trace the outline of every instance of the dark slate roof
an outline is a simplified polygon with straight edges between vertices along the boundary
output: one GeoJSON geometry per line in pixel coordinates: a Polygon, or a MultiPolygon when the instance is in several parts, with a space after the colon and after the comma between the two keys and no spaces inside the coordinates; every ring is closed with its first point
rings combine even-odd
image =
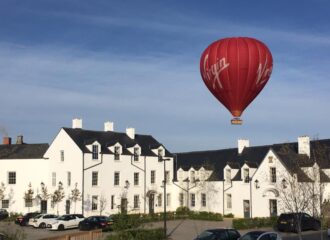
{"type": "MultiPolygon", "coordinates": [[[[291,173],[296,173],[299,181],[310,181],[310,178],[299,168],[304,167],[310,167],[317,163],[322,168],[330,168],[330,139],[323,140],[319,140],[311,141],[311,155],[310,159],[307,155],[298,154],[298,142],[277,144],[261,146],[248,147],[244,148],[242,153],[238,155],[238,149],[234,148],[221,150],[215,150],[181,153],[177,153],[177,169],[181,168],[186,171],[192,167],[195,169],[199,169],[203,166],[209,170],[214,170],[209,179],[211,181],[218,181],[224,180],[223,171],[224,167],[228,164],[232,169],[240,169],[245,163],[252,168],[257,168],[264,159],[269,150],[273,150],[275,152],[286,167],[291,173]]],[[[233,179],[237,180],[240,179],[240,175],[236,174],[233,179]]]]}
{"type": "Polygon", "coordinates": [[[329,175],[328,177],[321,169],[320,174],[320,181],[323,183],[329,183],[330,181],[329,175]]]}
{"type": "Polygon", "coordinates": [[[12,144],[10,145],[0,145],[0,160],[3,159],[39,159],[43,158],[44,155],[49,146],[48,144],[12,144]]]}
{"type": "Polygon", "coordinates": [[[102,153],[114,154],[109,151],[108,147],[113,145],[119,142],[123,148],[122,155],[133,155],[126,149],[136,145],[137,143],[141,148],[141,156],[157,156],[151,150],[157,148],[162,145],[165,149],[165,157],[171,157],[172,155],[165,147],[150,135],[145,135],[135,134],[135,140],[128,137],[126,133],[115,132],[111,131],[106,132],[104,131],[96,131],[80,129],[67,128],[63,128],[65,131],[72,139],[82,151],[86,153],[91,152],[85,146],[91,144],[96,141],[101,144],[101,149],[102,153]]]}

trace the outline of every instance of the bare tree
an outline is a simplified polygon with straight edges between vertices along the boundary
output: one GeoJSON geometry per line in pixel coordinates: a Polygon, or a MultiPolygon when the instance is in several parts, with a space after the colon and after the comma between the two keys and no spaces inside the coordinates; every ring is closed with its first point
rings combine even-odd
{"type": "Polygon", "coordinates": [[[106,209],[107,203],[107,198],[102,194],[100,197],[100,201],[99,199],[100,203],[100,207],[99,209],[100,211],[100,215],[102,215],[102,212],[106,209]]]}
{"type": "Polygon", "coordinates": [[[58,206],[61,201],[62,201],[65,196],[64,190],[62,182],[59,182],[58,185],[58,187],[51,196],[52,203],[56,205],[57,207],[57,215],[59,215],[59,213],[58,206]]]}
{"type": "Polygon", "coordinates": [[[48,192],[47,186],[45,186],[45,185],[42,181],[41,183],[41,192],[39,195],[38,193],[38,197],[42,200],[48,200],[50,198],[50,194],[48,192]]]}
{"type": "Polygon", "coordinates": [[[4,183],[2,182],[1,181],[0,188],[0,201],[2,201],[5,197],[5,192],[6,188],[4,183]]]}
{"type": "Polygon", "coordinates": [[[76,205],[77,201],[81,201],[81,193],[77,187],[78,183],[75,183],[75,188],[71,190],[71,194],[69,198],[73,203],[74,201],[74,213],[76,213],[76,205]]]}
{"type": "Polygon", "coordinates": [[[25,206],[28,207],[28,211],[30,212],[30,207],[32,207],[32,202],[34,198],[34,190],[32,188],[31,182],[30,184],[29,182],[28,189],[24,194],[25,206]]]}

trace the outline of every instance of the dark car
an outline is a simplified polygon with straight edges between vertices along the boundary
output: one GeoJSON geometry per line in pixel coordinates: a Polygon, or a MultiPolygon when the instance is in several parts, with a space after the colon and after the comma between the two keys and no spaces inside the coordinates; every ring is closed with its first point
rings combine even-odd
{"type": "Polygon", "coordinates": [[[15,223],[20,225],[21,226],[26,226],[29,221],[30,218],[34,218],[36,216],[40,214],[40,212],[29,212],[31,213],[26,213],[26,214],[22,216],[18,216],[15,221],[15,223]]]}
{"type": "Polygon", "coordinates": [[[277,221],[277,227],[279,231],[298,232],[298,224],[300,220],[301,222],[301,231],[308,230],[320,230],[321,226],[321,221],[313,217],[306,213],[285,213],[280,215],[277,221]]]}
{"type": "Polygon", "coordinates": [[[109,227],[113,224],[113,220],[111,218],[104,216],[90,216],[79,223],[79,230],[84,230],[99,229],[109,227]]]}
{"type": "Polygon", "coordinates": [[[252,231],[243,235],[239,240],[280,240],[282,239],[279,233],[274,232],[258,231],[252,231]]]}
{"type": "Polygon", "coordinates": [[[8,218],[9,214],[6,209],[0,209],[0,220],[7,218],[8,218]]]}
{"type": "Polygon", "coordinates": [[[240,237],[241,236],[237,230],[233,229],[210,229],[204,231],[200,234],[198,236],[195,240],[238,240],[240,237]]]}

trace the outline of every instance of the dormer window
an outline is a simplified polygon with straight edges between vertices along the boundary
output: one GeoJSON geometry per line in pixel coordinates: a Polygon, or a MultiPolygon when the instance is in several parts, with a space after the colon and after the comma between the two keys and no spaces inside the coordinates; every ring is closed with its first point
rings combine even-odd
{"type": "Polygon", "coordinates": [[[93,160],[97,160],[98,158],[99,151],[98,150],[98,145],[92,145],[92,158],[93,160]]]}
{"type": "Polygon", "coordinates": [[[115,146],[114,149],[114,160],[120,160],[120,146],[115,146]]]}
{"type": "Polygon", "coordinates": [[[159,148],[161,149],[158,149],[158,161],[162,161],[163,153],[163,149],[159,148]]]}
{"type": "Polygon", "coordinates": [[[138,147],[134,147],[134,161],[139,161],[139,148],[138,147]]]}
{"type": "Polygon", "coordinates": [[[249,169],[248,168],[244,168],[243,171],[243,177],[244,183],[249,183],[250,179],[249,174],[249,169]]]}

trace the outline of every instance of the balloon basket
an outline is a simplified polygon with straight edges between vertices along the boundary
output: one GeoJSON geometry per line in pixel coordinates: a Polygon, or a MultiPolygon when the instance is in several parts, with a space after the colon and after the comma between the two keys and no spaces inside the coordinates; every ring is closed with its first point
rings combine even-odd
{"type": "Polygon", "coordinates": [[[243,122],[240,118],[234,118],[231,120],[231,124],[234,125],[242,125],[242,121],[243,122]]]}

